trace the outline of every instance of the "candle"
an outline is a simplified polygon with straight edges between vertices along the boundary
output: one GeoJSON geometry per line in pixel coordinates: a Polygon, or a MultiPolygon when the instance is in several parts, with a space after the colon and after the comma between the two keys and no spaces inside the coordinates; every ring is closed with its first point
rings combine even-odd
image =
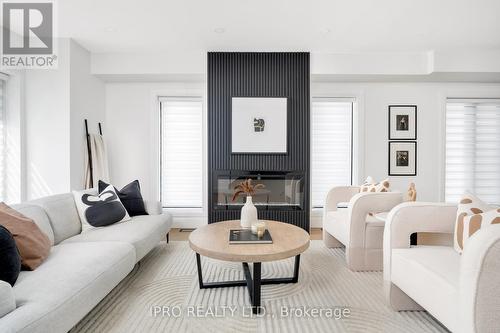
{"type": "Polygon", "coordinates": [[[264,222],[260,222],[256,224],[257,234],[257,235],[259,238],[263,237],[264,234],[266,229],[266,226],[264,222]]]}

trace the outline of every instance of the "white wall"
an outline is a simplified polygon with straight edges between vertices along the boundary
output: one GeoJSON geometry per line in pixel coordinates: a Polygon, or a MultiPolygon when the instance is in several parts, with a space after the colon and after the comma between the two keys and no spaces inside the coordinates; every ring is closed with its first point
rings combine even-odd
{"type": "MultiPolygon", "coordinates": [[[[415,83],[336,83],[312,82],[311,96],[354,97],[358,100],[359,124],[359,176],[356,182],[361,182],[368,174],[377,179],[388,178],[387,162],[388,158],[388,104],[416,104],[418,108],[418,156],[417,177],[390,177],[393,189],[405,191],[410,181],[416,182],[419,200],[440,201],[443,188],[443,128],[444,104],[446,97],[500,97],[500,85],[487,84],[415,83]]],[[[140,180],[144,196],[149,199],[157,199],[159,182],[158,171],[158,96],[190,96],[204,94],[204,83],[106,83],[106,123],[111,177],[113,182],[121,186],[136,178],[140,180]]],[[[187,226],[188,220],[177,219],[177,225],[187,226]]],[[[318,226],[319,219],[315,218],[312,225],[318,226]]]]}
{"type": "Polygon", "coordinates": [[[29,200],[44,196],[72,191],[70,190],[83,188],[84,166],[86,144],[83,119],[88,117],[91,130],[97,131],[97,122],[104,120],[105,103],[104,85],[101,81],[90,74],[90,53],[72,40],[64,38],[58,41],[59,51],[59,59],[58,70],[26,70],[24,84],[25,145],[26,149],[25,170],[26,174],[25,199],[29,200]]]}
{"type": "Polygon", "coordinates": [[[9,75],[6,86],[6,92],[5,127],[6,133],[5,137],[6,147],[5,174],[6,179],[5,184],[5,201],[9,203],[16,203],[24,200],[23,195],[25,184],[24,170],[23,168],[25,160],[24,149],[24,125],[24,101],[23,97],[24,77],[24,72],[12,71],[9,75]]]}
{"type": "Polygon", "coordinates": [[[27,70],[25,76],[25,85],[24,94],[25,98],[26,140],[26,196],[28,200],[52,194],[65,192],[70,189],[70,151],[69,132],[70,110],[70,60],[69,41],[65,39],[59,41],[59,62],[57,70],[27,70]]]}
{"type": "MultiPolygon", "coordinates": [[[[359,153],[359,161],[358,178],[354,180],[355,184],[359,184],[368,176],[372,176],[375,180],[390,179],[392,189],[405,192],[410,182],[415,182],[419,201],[442,201],[444,197],[444,130],[445,102],[447,97],[500,97],[500,85],[496,84],[411,83],[335,83],[313,82],[311,88],[311,97],[355,97],[357,101],[359,121],[358,125],[359,153]],[[418,106],[417,117],[417,176],[413,177],[388,177],[388,106],[392,104],[414,104],[418,106]]],[[[321,227],[321,221],[320,212],[313,212],[310,224],[314,227],[321,227]]]]}
{"type": "MultiPolygon", "coordinates": [[[[159,109],[158,96],[205,96],[205,83],[177,83],[171,82],[169,83],[106,83],[106,130],[105,137],[108,149],[111,182],[120,187],[137,178],[140,182],[143,196],[149,200],[159,200],[159,109]]],[[[180,211],[175,213],[174,222],[177,226],[192,226],[192,224],[182,224],[185,220],[193,214],[180,211]]],[[[206,222],[206,211],[194,212],[195,223],[206,222]]],[[[200,185],[205,197],[206,191],[204,185],[200,185]]]]}
{"type": "Polygon", "coordinates": [[[417,117],[418,124],[417,151],[417,177],[389,177],[395,189],[406,191],[409,181],[415,181],[419,200],[436,201],[443,199],[441,195],[443,188],[441,167],[443,162],[444,124],[445,101],[447,97],[500,97],[500,84],[464,84],[442,83],[312,83],[311,97],[322,96],[343,97],[348,96],[357,98],[359,111],[364,119],[360,126],[365,129],[362,135],[363,164],[358,181],[361,182],[368,174],[376,179],[382,179],[388,177],[388,106],[392,104],[414,104],[418,106],[417,117]]]}
{"type": "Polygon", "coordinates": [[[105,89],[104,84],[101,80],[90,74],[90,53],[71,39],[70,44],[70,53],[71,57],[70,66],[70,189],[80,189],[84,188],[84,178],[86,154],[86,141],[84,125],[84,119],[88,119],[89,132],[94,133],[98,133],[98,122],[103,123],[103,132],[105,132],[104,124],[105,112],[105,89]]]}

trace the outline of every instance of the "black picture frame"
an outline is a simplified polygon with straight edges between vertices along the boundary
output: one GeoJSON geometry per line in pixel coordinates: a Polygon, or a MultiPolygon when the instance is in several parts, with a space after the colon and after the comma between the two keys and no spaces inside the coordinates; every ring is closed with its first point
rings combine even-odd
{"type": "Polygon", "coordinates": [[[389,141],[388,144],[388,175],[391,176],[400,176],[404,177],[413,176],[417,176],[417,160],[418,156],[417,151],[417,142],[415,141],[389,141]],[[414,161],[413,165],[414,169],[414,172],[408,173],[394,173],[391,169],[392,162],[391,155],[391,145],[395,145],[393,144],[410,144],[414,146],[414,161]]]}
{"type": "Polygon", "coordinates": [[[408,141],[417,140],[418,118],[417,119],[418,109],[417,105],[389,105],[388,108],[388,139],[391,140],[403,140],[408,141]],[[392,114],[393,110],[395,112],[394,108],[402,108],[400,107],[413,108],[414,110],[414,119],[415,117],[414,126],[414,135],[415,136],[406,138],[404,137],[393,137],[392,134],[391,122],[392,114]]]}

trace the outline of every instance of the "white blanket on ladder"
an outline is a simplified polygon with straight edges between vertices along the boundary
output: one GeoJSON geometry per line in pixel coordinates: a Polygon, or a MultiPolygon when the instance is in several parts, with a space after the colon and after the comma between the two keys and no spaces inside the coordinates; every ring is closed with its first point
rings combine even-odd
{"type": "Polygon", "coordinates": [[[91,184],[91,179],[90,175],[91,173],[88,156],[87,156],[86,160],[85,177],[85,188],[98,188],[98,181],[101,180],[109,183],[109,173],[107,153],[106,147],[102,136],[98,134],[89,134],[90,148],[91,152],[92,164],[93,178],[93,184],[91,184]]]}

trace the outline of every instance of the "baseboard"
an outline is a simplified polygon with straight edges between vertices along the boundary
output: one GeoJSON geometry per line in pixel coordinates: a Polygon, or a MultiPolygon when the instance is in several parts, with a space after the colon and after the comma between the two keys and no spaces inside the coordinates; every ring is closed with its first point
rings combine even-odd
{"type": "Polygon", "coordinates": [[[322,228],[322,215],[320,215],[310,214],[310,227],[313,228],[322,228]]]}
{"type": "Polygon", "coordinates": [[[197,228],[206,225],[208,220],[206,216],[173,216],[173,223],[172,227],[175,228],[197,228]]]}
{"type": "MultiPolygon", "coordinates": [[[[195,228],[203,226],[208,223],[208,216],[177,216],[173,215],[173,228],[195,228]]],[[[322,215],[315,216],[311,213],[310,220],[310,228],[322,228],[322,215]]]]}

